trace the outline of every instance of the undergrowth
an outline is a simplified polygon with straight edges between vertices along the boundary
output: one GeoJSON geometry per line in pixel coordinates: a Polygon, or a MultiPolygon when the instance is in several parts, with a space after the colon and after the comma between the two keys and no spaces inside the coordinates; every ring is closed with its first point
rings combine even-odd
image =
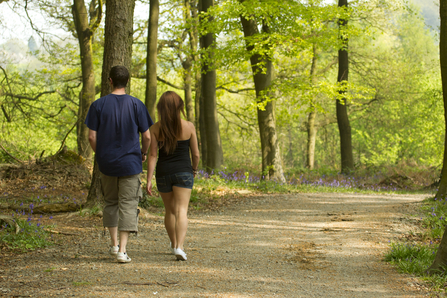
{"type": "MultiPolygon", "coordinates": [[[[223,169],[219,171],[206,172],[200,169],[195,179],[194,186],[192,191],[190,204],[192,208],[199,209],[219,198],[225,197],[242,190],[258,193],[288,193],[321,192],[332,193],[341,192],[369,194],[374,193],[431,193],[436,190],[432,185],[438,174],[432,169],[416,169],[412,167],[358,169],[350,175],[345,175],[338,172],[325,169],[321,170],[307,170],[291,172],[285,175],[285,182],[266,180],[263,176],[244,169],[223,169]]],[[[163,203],[160,195],[150,196],[145,195],[139,205],[146,208],[150,207],[163,208],[163,203]]],[[[155,178],[153,184],[156,191],[155,178]]]]}
{"type": "MultiPolygon", "coordinates": [[[[6,221],[1,225],[0,234],[1,244],[5,246],[12,251],[23,252],[49,246],[53,244],[51,240],[52,234],[41,224],[42,214],[36,218],[33,213],[34,204],[30,204],[28,208],[13,212],[11,218],[9,225],[6,221]]],[[[53,219],[51,215],[49,219],[53,219]]]]}
{"type": "Polygon", "coordinates": [[[420,211],[420,219],[418,222],[422,231],[410,237],[411,241],[397,242],[390,243],[390,249],[386,255],[385,260],[397,266],[398,270],[403,273],[415,275],[426,281],[433,290],[446,293],[447,279],[447,271],[440,272],[429,275],[426,270],[433,264],[447,221],[446,219],[447,211],[447,199],[428,198],[424,201],[420,211]]]}

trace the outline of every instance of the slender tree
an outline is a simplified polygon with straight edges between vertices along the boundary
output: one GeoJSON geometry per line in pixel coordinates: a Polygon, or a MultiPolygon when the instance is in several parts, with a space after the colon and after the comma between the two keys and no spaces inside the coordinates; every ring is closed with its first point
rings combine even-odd
{"type": "MultiPolygon", "coordinates": [[[[315,123],[317,111],[315,104],[315,100],[313,97],[310,104],[310,110],[308,115],[308,119],[306,127],[308,135],[307,146],[307,168],[312,169],[314,168],[315,158],[315,145],[316,141],[317,127],[315,123]]],[[[316,85],[317,79],[316,71],[318,58],[317,53],[317,46],[314,42],[313,47],[313,53],[311,66],[310,77],[311,84],[313,87],[316,85]]]]}
{"type": "MultiPolygon", "coordinates": [[[[447,0],[440,0],[440,56],[441,75],[443,95],[445,128],[447,132],[447,0]]],[[[447,228],[444,232],[443,236],[433,263],[428,270],[432,274],[440,271],[444,272],[447,265],[447,228]]],[[[445,137],[444,144],[444,152],[443,165],[440,184],[436,196],[438,198],[447,198],[447,137],[445,137]]]]}
{"type": "MultiPolygon", "coordinates": [[[[338,81],[340,85],[340,98],[336,100],[336,113],[340,136],[341,164],[341,169],[342,173],[348,173],[355,168],[354,167],[352,144],[351,137],[351,128],[348,116],[346,101],[346,97],[345,97],[349,71],[348,54],[348,39],[345,33],[348,22],[347,19],[341,18],[339,19],[340,37],[342,41],[342,47],[338,50],[339,60],[338,81]]],[[[347,9],[348,5],[348,0],[339,0],[338,5],[340,8],[347,9]]]]}
{"type": "Polygon", "coordinates": [[[159,0],[150,0],[149,21],[147,41],[147,48],[146,69],[147,69],[146,76],[146,98],[145,103],[150,115],[155,119],[156,110],[157,92],[157,54],[158,32],[159,6],[159,0]]]}
{"type": "MultiPolygon", "coordinates": [[[[192,52],[186,53],[186,58],[182,60],[182,64],[184,71],[184,75],[183,75],[185,91],[184,92],[185,105],[186,113],[188,121],[194,122],[194,109],[192,95],[192,86],[193,82],[192,81],[193,75],[192,70],[194,58],[192,52]]],[[[184,0],[183,3],[184,4],[183,15],[184,26],[186,31],[191,39],[192,34],[191,32],[194,28],[191,23],[192,23],[191,6],[190,0],[184,0]]],[[[191,40],[189,40],[189,44],[191,45],[191,40]]]]}
{"type": "Polygon", "coordinates": [[[77,37],[79,42],[82,74],[82,88],[80,96],[78,112],[77,135],[78,154],[86,158],[91,158],[92,154],[92,150],[88,141],[88,128],[83,122],[87,115],[88,110],[91,104],[95,99],[95,78],[93,64],[92,41],[93,34],[100,24],[102,17],[102,0],[98,0],[97,5],[95,0],[91,1],[91,6],[95,7],[96,6],[90,14],[87,13],[87,9],[83,0],[73,0],[72,11],[77,37]],[[89,20],[89,15],[91,16],[90,21],[89,20]]]}
{"type": "MultiPolygon", "coordinates": [[[[258,107],[257,112],[262,154],[262,172],[266,174],[266,179],[276,179],[285,182],[282,165],[282,161],[276,127],[275,102],[271,99],[273,95],[269,89],[271,85],[273,77],[273,65],[271,59],[268,54],[262,55],[254,50],[255,46],[249,39],[260,34],[256,20],[245,16],[241,15],[241,21],[246,41],[246,48],[250,55],[250,59],[255,87],[257,101],[265,107],[258,107]]],[[[269,33],[269,27],[263,23],[262,28],[263,33],[269,33]]]]}
{"type": "MultiPolygon", "coordinates": [[[[195,98],[194,99],[195,125],[199,144],[202,144],[201,129],[203,123],[200,123],[200,119],[204,118],[200,116],[201,102],[201,78],[200,57],[197,52],[199,44],[198,21],[199,1],[195,0],[190,0],[191,26],[189,32],[188,30],[190,44],[190,48],[193,61],[194,69],[195,98]]],[[[200,146],[202,158],[202,160],[206,160],[206,151],[207,150],[203,151],[203,146],[200,146]]]]}
{"type": "MultiPolygon", "coordinates": [[[[201,36],[204,53],[202,57],[202,80],[201,84],[202,90],[202,100],[201,104],[203,107],[200,113],[204,120],[202,128],[205,130],[205,134],[201,134],[201,143],[206,142],[206,157],[205,168],[209,170],[219,168],[223,163],[223,154],[217,113],[216,94],[216,70],[214,69],[213,60],[214,56],[213,51],[216,42],[215,33],[209,32],[201,36]]],[[[201,12],[206,13],[210,7],[214,6],[214,0],[201,0],[201,12]]],[[[206,22],[213,22],[214,18],[210,15],[206,22]]]]}
{"type": "MultiPolygon", "coordinates": [[[[101,96],[105,96],[111,92],[110,84],[108,79],[110,70],[114,65],[122,65],[130,69],[131,65],[133,34],[133,17],[135,4],[135,0],[106,0],[105,35],[102,73],[101,86],[101,96]]],[[[99,169],[95,160],[91,184],[87,200],[86,206],[93,206],[102,203],[98,194],[100,189],[99,184],[99,169]]],[[[130,81],[125,91],[130,94],[130,81]]]]}

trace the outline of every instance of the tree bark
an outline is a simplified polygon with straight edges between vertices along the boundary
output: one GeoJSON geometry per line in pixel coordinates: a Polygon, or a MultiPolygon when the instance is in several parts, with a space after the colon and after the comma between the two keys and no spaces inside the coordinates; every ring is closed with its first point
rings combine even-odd
{"type": "MultiPolygon", "coordinates": [[[[214,33],[207,33],[201,37],[204,51],[202,58],[202,85],[203,111],[202,115],[204,119],[204,127],[206,127],[205,136],[202,135],[202,143],[206,141],[206,169],[209,170],[217,169],[223,165],[223,154],[218,120],[216,98],[216,71],[212,62],[214,58],[213,49],[214,48],[216,39],[214,33]]],[[[201,10],[206,13],[208,9],[214,5],[214,0],[201,0],[201,10]]],[[[207,22],[213,22],[213,18],[209,17],[207,22]]]]}
{"type": "Polygon", "coordinates": [[[315,124],[316,114],[316,108],[312,105],[310,106],[311,110],[308,115],[307,128],[308,139],[307,140],[307,162],[306,167],[311,170],[315,169],[314,168],[315,160],[315,151],[316,137],[317,129],[315,124]]]}
{"type": "MultiPolygon", "coordinates": [[[[341,84],[339,93],[342,99],[337,99],[336,104],[336,113],[339,130],[340,138],[341,162],[341,172],[346,174],[354,169],[354,165],[352,149],[351,128],[348,116],[345,93],[346,95],[346,85],[348,81],[349,66],[348,59],[348,39],[344,34],[340,34],[344,46],[338,51],[339,59],[339,68],[337,81],[341,84]]],[[[343,19],[339,19],[340,30],[344,30],[347,25],[347,20],[343,19]]],[[[348,0],[339,0],[338,7],[347,8],[348,4],[348,0]]]]}
{"type": "MultiPolygon", "coordinates": [[[[112,91],[108,79],[111,68],[117,65],[121,65],[131,69],[131,63],[133,36],[133,17],[135,4],[135,0],[106,0],[105,34],[101,86],[101,98],[112,91]]],[[[100,194],[99,177],[100,171],[95,160],[90,189],[88,194],[86,206],[89,207],[96,205],[102,204],[102,197],[100,194]]],[[[126,89],[126,93],[130,94],[130,80],[126,89]]]]}
{"type": "MultiPolygon", "coordinates": [[[[314,169],[315,157],[315,149],[317,129],[315,122],[317,111],[315,105],[316,98],[312,98],[310,105],[310,111],[308,115],[307,128],[308,137],[307,144],[307,166],[310,170],[314,169]]],[[[317,48],[316,44],[313,44],[313,54],[310,75],[310,79],[312,87],[314,88],[317,82],[317,78],[316,73],[318,57],[317,54],[317,48]]]]}
{"type": "MultiPolygon", "coordinates": [[[[445,131],[447,131],[447,0],[440,0],[440,61],[444,108],[445,126],[445,131]]],[[[433,263],[428,269],[429,274],[433,274],[440,271],[444,272],[444,269],[447,265],[447,228],[444,232],[443,236],[433,263]]],[[[443,168],[442,168],[440,185],[436,194],[436,198],[446,198],[447,194],[447,137],[445,137],[444,146],[443,168]]]]}
{"type": "MultiPolygon", "coordinates": [[[[108,80],[109,73],[111,68],[116,65],[121,65],[127,67],[131,72],[131,61],[133,37],[133,17],[135,4],[135,0],[106,0],[105,32],[103,62],[101,82],[101,96],[104,96],[108,94],[112,91],[108,80]]],[[[126,89],[126,93],[130,95],[130,81],[126,89]]]]}
{"type": "Polygon", "coordinates": [[[204,126],[204,122],[202,110],[203,106],[202,104],[201,91],[201,72],[200,61],[197,49],[199,45],[198,22],[198,11],[200,11],[200,5],[199,1],[195,0],[191,0],[191,6],[192,27],[189,32],[190,38],[190,43],[191,51],[194,62],[195,93],[195,124],[199,147],[201,152],[202,167],[206,169],[206,142],[204,142],[202,136],[205,136],[204,126]]]}
{"type": "Polygon", "coordinates": [[[195,122],[194,113],[194,109],[192,97],[192,83],[191,58],[189,57],[184,61],[183,65],[185,73],[184,74],[184,83],[185,89],[184,91],[185,105],[187,120],[194,123],[195,122]]]}
{"type": "MultiPolygon", "coordinates": [[[[257,108],[257,113],[261,144],[262,158],[262,171],[265,179],[274,179],[285,182],[280,151],[279,142],[276,131],[275,102],[271,99],[272,95],[269,90],[273,77],[273,66],[272,62],[269,58],[253,52],[254,46],[250,43],[249,38],[259,33],[257,23],[253,18],[248,19],[241,15],[241,22],[243,27],[244,35],[246,39],[246,49],[251,55],[250,59],[254,81],[257,101],[265,105],[265,109],[257,108]],[[265,73],[262,69],[263,65],[265,69],[265,73]]],[[[267,26],[263,26],[263,32],[269,31],[267,26]]]]}
{"type": "Polygon", "coordinates": [[[159,0],[150,0],[149,23],[148,29],[147,44],[147,52],[146,67],[147,71],[146,76],[146,95],[145,104],[148,110],[151,117],[155,120],[156,111],[157,91],[157,53],[158,31],[159,5],[159,0]]]}
{"type": "Polygon", "coordinates": [[[93,153],[88,140],[88,135],[89,129],[84,123],[84,119],[86,118],[90,105],[95,99],[95,78],[93,65],[92,40],[93,33],[99,25],[102,17],[102,0],[98,1],[95,14],[96,18],[91,18],[90,23],[84,0],[73,0],[72,13],[80,49],[81,66],[82,74],[82,87],[79,100],[77,132],[77,136],[78,154],[85,158],[91,158],[93,153]]]}
{"type": "MultiPolygon", "coordinates": [[[[194,109],[192,97],[192,70],[193,52],[188,53],[186,59],[182,63],[184,71],[184,77],[183,75],[185,89],[184,91],[185,105],[187,120],[194,123],[194,109]]],[[[190,33],[193,28],[191,25],[191,4],[189,0],[184,0],[184,12],[183,16],[184,18],[184,24],[185,28],[188,28],[189,36],[193,35],[190,33]]],[[[191,45],[191,39],[190,42],[191,45]]]]}

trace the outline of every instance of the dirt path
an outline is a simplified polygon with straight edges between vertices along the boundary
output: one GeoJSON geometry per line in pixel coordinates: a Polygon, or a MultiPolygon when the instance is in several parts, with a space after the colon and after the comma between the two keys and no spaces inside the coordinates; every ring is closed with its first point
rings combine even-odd
{"type": "MultiPolygon", "coordinates": [[[[140,235],[131,238],[128,252],[133,261],[128,264],[118,264],[106,253],[107,241],[101,234],[100,219],[90,220],[85,228],[79,228],[83,236],[72,236],[78,240],[76,244],[60,246],[11,258],[0,258],[0,295],[8,296],[59,297],[158,297],[407,297],[418,297],[427,296],[427,292],[414,279],[399,274],[382,260],[389,241],[412,228],[410,223],[404,219],[404,212],[409,212],[412,203],[422,201],[424,195],[367,195],[345,194],[292,194],[255,197],[217,212],[196,212],[191,214],[186,248],[188,262],[178,262],[169,252],[169,241],[164,230],[162,217],[150,216],[140,219],[140,235]]],[[[79,215],[66,216],[67,225],[79,215]]]]}

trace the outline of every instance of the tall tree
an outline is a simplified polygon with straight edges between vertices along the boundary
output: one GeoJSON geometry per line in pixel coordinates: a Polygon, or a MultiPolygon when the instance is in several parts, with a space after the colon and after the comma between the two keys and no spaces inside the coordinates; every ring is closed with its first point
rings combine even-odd
{"type": "MultiPolygon", "coordinates": [[[[216,105],[216,73],[215,66],[213,62],[214,55],[213,52],[216,40],[214,32],[208,32],[201,36],[202,41],[201,44],[204,51],[202,57],[202,80],[201,84],[202,90],[201,95],[203,108],[200,114],[204,121],[204,125],[201,127],[205,130],[205,134],[201,134],[201,141],[206,143],[206,161],[204,165],[206,169],[218,169],[223,163],[223,154],[216,105]]],[[[209,8],[214,7],[214,0],[201,0],[200,8],[202,13],[206,14],[209,8]]],[[[212,23],[214,19],[210,14],[207,18],[207,22],[212,23]]]]}
{"type": "MultiPolygon", "coordinates": [[[[306,127],[308,136],[307,145],[307,168],[312,169],[314,168],[315,156],[315,145],[316,141],[317,127],[315,123],[317,111],[315,104],[315,100],[316,99],[312,98],[310,104],[310,110],[308,116],[307,123],[306,127]]],[[[317,45],[313,43],[313,53],[311,67],[310,75],[310,79],[312,87],[314,87],[316,83],[317,79],[316,71],[318,58],[317,53],[317,45]]]]}
{"type": "MultiPolygon", "coordinates": [[[[346,95],[349,70],[348,55],[348,39],[346,33],[346,28],[349,20],[340,17],[339,22],[340,38],[342,42],[342,47],[338,50],[339,60],[338,81],[340,85],[340,92],[339,90],[340,97],[336,101],[336,113],[340,136],[341,164],[341,169],[342,173],[348,173],[354,169],[354,165],[351,135],[351,128],[348,116],[346,95]]],[[[348,0],[339,0],[338,4],[340,8],[348,9],[348,0]]]]}
{"type": "MultiPolygon", "coordinates": [[[[133,19],[135,4],[135,0],[106,0],[106,7],[104,49],[102,70],[101,89],[101,97],[109,94],[112,90],[108,79],[110,70],[114,65],[121,65],[131,69],[132,46],[133,40],[133,19]]],[[[99,169],[95,160],[92,176],[91,186],[89,192],[86,205],[91,206],[101,203],[100,198],[97,194],[100,190],[99,183],[99,169]]],[[[125,91],[130,94],[130,81],[125,91]]]]}
{"type": "MultiPolygon", "coordinates": [[[[445,131],[447,131],[447,0],[440,0],[440,45],[439,43],[440,51],[440,61],[442,85],[444,108],[445,131]]],[[[447,265],[447,229],[445,229],[443,236],[433,263],[428,269],[429,273],[435,273],[440,271],[444,272],[447,265]]],[[[447,137],[444,138],[444,154],[443,165],[440,184],[436,196],[438,198],[447,198],[447,137]]]]}
{"type": "MultiPolygon", "coordinates": [[[[193,62],[194,57],[192,52],[186,54],[186,58],[182,60],[182,64],[184,71],[184,75],[183,75],[185,91],[184,92],[185,105],[186,113],[188,121],[194,122],[194,109],[192,97],[192,84],[193,84],[192,80],[193,76],[192,72],[193,62]]],[[[191,23],[192,23],[191,6],[190,0],[184,0],[183,19],[186,32],[189,32],[189,36],[190,38],[189,43],[191,47],[192,44],[191,37],[194,33],[191,32],[194,28],[191,23]]]]}
{"type": "Polygon", "coordinates": [[[88,14],[84,0],[73,0],[72,11],[75,27],[80,49],[82,76],[82,89],[80,95],[78,112],[77,135],[78,154],[86,158],[90,158],[92,155],[92,150],[88,141],[88,128],[83,122],[87,115],[89,107],[95,99],[95,79],[93,62],[92,43],[92,38],[93,34],[100,24],[102,17],[102,0],[98,0],[97,5],[95,0],[92,0],[90,5],[93,9],[88,14]]]}
{"type": "MultiPolygon", "coordinates": [[[[190,0],[190,5],[191,21],[189,33],[190,48],[194,66],[194,73],[195,95],[194,101],[195,105],[194,107],[195,117],[195,125],[199,144],[202,144],[201,129],[202,124],[200,122],[200,118],[204,117],[200,117],[201,97],[201,70],[199,61],[200,57],[197,52],[199,44],[199,39],[198,26],[199,20],[198,15],[198,11],[200,11],[199,4],[199,0],[190,0]]],[[[202,149],[202,160],[206,160],[206,152],[204,153],[202,149]]],[[[200,148],[203,149],[201,145],[200,148]]]]}
{"type": "MultiPolygon", "coordinates": [[[[282,161],[276,128],[275,103],[272,99],[273,93],[269,89],[272,83],[274,70],[271,58],[268,54],[261,55],[260,53],[255,51],[254,41],[249,39],[255,37],[260,34],[258,28],[258,24],[253,17],[248,18],[241,14],[241,21],[246,41],[246,48],[250,55],[250,59],[258,104],[257,110],[258,122],[261,142],[262,158],[262,172],[266,174],[268,179],[276,179],[285,183],[285,180],[282,165],[282,161]]],[[[262,33],[269,34],[269,28],[263,21],[262,28],[262,33]]],[[[265,52],[269,52],[267,49],[265,52]]]]}
{"type": "Polygon", "coordinates": [[[146,70],[147,68],[146,77],[146,98],[145,103],[150,115],[155,119],[156,110],[157,92],[157,54],[158,32],[159,6],[159,0],[150,0],[149,21],[147,41],[147,47],[146,70]]]}

